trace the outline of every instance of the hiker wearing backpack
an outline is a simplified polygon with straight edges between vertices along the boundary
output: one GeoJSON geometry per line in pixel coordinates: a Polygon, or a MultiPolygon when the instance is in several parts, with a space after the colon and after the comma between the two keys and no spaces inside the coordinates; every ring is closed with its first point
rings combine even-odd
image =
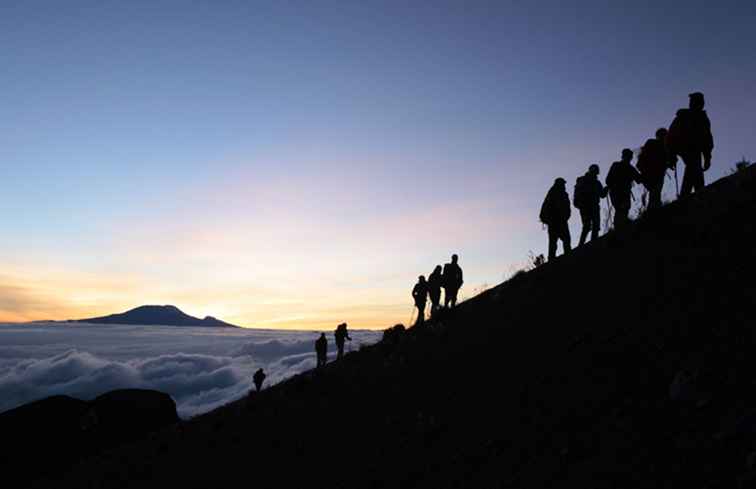
{"type": "Polygon", "coordinates": [[[675,157],[668,152],[666,145],[666,140],[668,132],[666,128],[659,128],[656,132],[654,139],[648,139],[641,149],[636,166],[641,175],[643,184],[649,192],[649,196],[648,209],[654,209],[660,207],[662,204],[661,196],[667,169],[673,167],[673,160],[675,157]]]}
{"type": "Polygon", "coordinates": [[[444,265],[442,277],[442,281],[445,293],[445,307],[455,307],[457,302],[457,296],[459,290],[463,284],[463,273],[461,268],[458,263],[458,254],[453,254],[451,258],[451,262],[444,265]]]}
{"type": "Polygon", "coordinates": [[[571,237],[568,222],[571,215],[571,207],[569,197],[566,190],[566,181],[561,177],[556,179],[553,185],[548,192],[541,207],[540,216],[540,220],[548,227],[548,260],[551,261],[556,257],[557,241],[562,240],[563,254],[568,254],[571,250],[571,237]]]}
{"type": "Polygon", "coordinates": [[[672,154],[680,156],[685,166],[685,171],[680,196],[689,195],[692,191],[699,192],[704,186],[704,172],[710,168],[713,149],[714,145],[710,121],[704,108],[705,104],[704,94],[698,92],[689,94],[689,109],[679,109],[675,118],[670,126],[666,141],[668,147],[672,154]]]}
{"type": "Polygon", "coordinates": [[[441,265],[437,265],[434,270],[429,276],[427,282],[428,295],[431,302],[431,317],[439,310],[440,306],[441,287],[443,283],[442,269],[441,265]]]}
{"type": "Polygon", "coordinates": [[[633,183],[641,183],[641,175],[631,164],[634,154],[632,150],[628,149],[622,149],[621,160],[613,163],[606,178],[606,184],[610,198],[615,210],[614,217],[614,226],[617,230],[623,227],[629,222],[629,211],[631,207],[632,193],[632,189],[633,183]]]}
{"type": "Polygon", "coordinates": [[[347,327],[347,323],[342,323],[337,326],[334,334],[335,338],[335,342],[337,347],[337,359],[342,358],[344,353],[345,340],[352,341],[348,334],[347,327]]]}
{"type": "Polygon", "coordinates": [[[428,285],[424,276],[420,275],[416,284],[413,288],[412,293],[416,308],[418,309],[418,316],[415,325],[423,325],[425,318],[425,311],[428,295],[428,285]]]}
{"type": "Polygon", "coordinates": [[[573,204],[579,210],[582,224],[582,229],[579,244],[580,247],[584,244],[589,233],[591,234],[591,240],[595,240],[598,238],[600,229],[600,200],[607,196],[607,190],[598,179],[600,170],[598,165],[592,164],[585,175],[578,177],[575,184],[573,195],[573,204]]]}
{"type": "Polygon", "coordinates": [[[317,357],[317,368],[320,368],[326,365],[327,361],[327,352],[328,346],[327,339],[325,333],[321,333],[320,337],[316,340],[315,344],[315,348],[317,357]]]}

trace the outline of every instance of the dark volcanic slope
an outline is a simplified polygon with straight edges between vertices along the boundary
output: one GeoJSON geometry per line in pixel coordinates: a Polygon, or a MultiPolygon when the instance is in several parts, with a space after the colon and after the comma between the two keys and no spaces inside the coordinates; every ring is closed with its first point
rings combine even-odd
{"type": "Polygon", "coordinates": [[[93,318],[77,320],[77,322],[104,324],[149,325],[190,326],[217,327],[239,327],[234,325],[221,321],[210,316],[201,319],[186,314],[174,306],[170,305],[161,306],[153,305],[145,305],[133,309],[123,313],[93,318]]]}
{"type": "Polygon", "coordinates": [[[303,374],[247,400],[234,403],[141,442],[82,464],[50,487],[129,487],[236,488],[241,487],[528,487],[590,488],[603,487],[749,487],[756,444],[754,269],[756,169],[751,169],[710,186],[703,193],[668,206],[621,234],[615,233],[582,248],[566,258],[511,280],[459,306],[453,313],[424,331],[410,331],[394,347],[385,342],[354,354],[316,374],[303,374]]]}

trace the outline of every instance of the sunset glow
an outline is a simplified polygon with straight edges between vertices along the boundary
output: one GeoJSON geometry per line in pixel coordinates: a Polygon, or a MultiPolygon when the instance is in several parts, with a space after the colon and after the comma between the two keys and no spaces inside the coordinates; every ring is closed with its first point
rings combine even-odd
{"type": "Polygon", "coordinates": [[[498,283],[525,265],[529,251],[544,252],[547,238],[538,220],[539,204],[555,177],[565,176],[569,189],[590,163],[599,162],[603,175],[623,147],[638,148],[659,126],[668,124],[693,90],[705,91],[717,145],[709,181],[727,173],[740,157],[756,157],[751,128],[756,107],[753,15],[703,3],[695,16],[708,18],[707,36],[701,36],[688,8],[654,11],[651,6],[577,6],[567,11],[562,2],[463,9],[435,1],[425,7],[348,5],[255,7],[239,1],[217,10],[125,2],[116,6],[56,7],[33,12],[24,4],[0,7],[4,66],[14,67],[0,79],[0,165],[3,238],[0,244],[0,322],[72,319],[121,312],[142,304],[173,304],[195,316],[211,315],[242,326],[263,328],[330,329],[345,320],[354,328],[383,328],[411,318],[413,281],[458,252],[465,276],[462,298],[498,283]],[[662,45],[666,67],[654,71],[662,45]]]}

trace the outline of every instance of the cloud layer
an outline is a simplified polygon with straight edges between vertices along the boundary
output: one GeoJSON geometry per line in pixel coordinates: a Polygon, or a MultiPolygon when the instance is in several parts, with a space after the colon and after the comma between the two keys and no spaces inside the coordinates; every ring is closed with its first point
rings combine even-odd
{"type": "MultiPolygon", "coordinates": [[[[317,333],[267,330],[214,330],[206,328],[182,328],[154,326],[65,325],[48,323],[32,325],[0,325],[0,412],[34,400],[56,394],[65,394],[84,399],[91,399],[112,389],[135,387],[157,389],[168,393],[176,400],[180,417],[189,417],[209,410],[244,395],[252,386],[251,376],[257,368],[263,367],[267,374],[266,385],[270,385],[313,367],[315,363],[313,348],[317,333]]],[[[350,347],[357,349],[360,344],[375,342],[381,333],[368,331],[355,331],[350,347]]],[[[329,351],[336,350],[331,344],[329,351]]]]}

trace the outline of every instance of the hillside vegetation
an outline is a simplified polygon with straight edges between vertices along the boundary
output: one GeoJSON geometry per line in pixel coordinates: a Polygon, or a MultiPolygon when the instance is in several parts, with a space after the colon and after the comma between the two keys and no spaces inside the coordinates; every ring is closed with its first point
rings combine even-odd
{"type": "Polygon", "coordinates": [[[519,487],[597,488],[602,487],[752,487],[756,478],[756,399],[755,312],[756,168],[752,167],[708,186],[704,192],[666,206],[624,230],[577,249],[571,255],[521,275],[466,302],[423,330],[415,330],[352,354],[318,372],[308,372],[252,396],[84,462],[38,487],[208,488],[269,487],[390,488],[519,487]]]}

